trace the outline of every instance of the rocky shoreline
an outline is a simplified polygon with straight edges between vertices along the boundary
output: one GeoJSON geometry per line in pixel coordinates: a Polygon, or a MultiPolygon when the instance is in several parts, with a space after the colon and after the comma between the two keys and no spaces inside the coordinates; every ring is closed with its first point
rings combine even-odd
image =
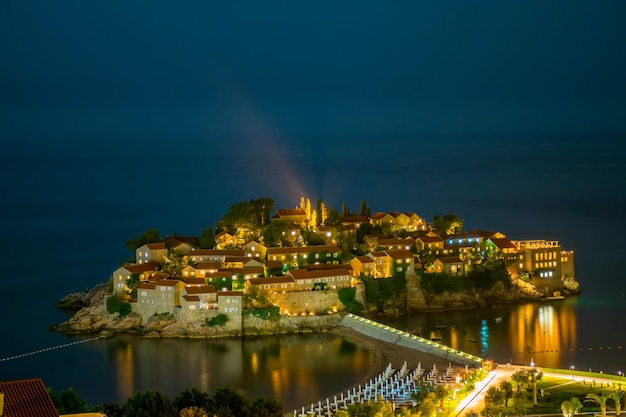
{"type": "MultiPolygon", "coordinates": [[[[217,337],[251,335],[272,335],[279,334],[320,332],[332,330],[341,318],[341,314],[324,315],[308,317],[282,317],[276,321],[261,320],[252,316],[245,318],[241,329],[227,331],[219,327],[211,327],[202,322],[185,324],[176,320],[172,314],[155,315],[144,324],[140,315],[135,312],[121,318],[118,313],[107,314],[105,302],[109,286],[103,282],[82,293],[71,293],[56,303],[59,308],[78,310],[70,319],[57,325],[50,326],[50,329],[69,334],[97,334],[102,337],[109,337],[119,333],[128,333],[146,337],[210,338],[217,337]]],[[[369,308],[363,314],[370,317],[382,316],[395,317],[408,313],[480,308],[494,305],[542,300],[544,296],[530,288],[518,285],[507,289],[500,283],[491,289],[481,291],[471,290],[457,293],[427,294],[417,286],[407,285],[407,296],[402,300],[397,300],[386,307],[382,312],[375,308],[369,308]]],[[[572,295],[580,293],[578,283],[573,280],[564,284],[564,295],[572,295]]]]}

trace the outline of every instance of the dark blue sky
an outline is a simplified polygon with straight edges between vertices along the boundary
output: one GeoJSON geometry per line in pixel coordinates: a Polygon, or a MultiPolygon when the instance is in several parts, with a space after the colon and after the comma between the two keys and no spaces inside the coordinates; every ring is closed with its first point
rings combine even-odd
{"type": "Polygon", "coordinates": [[[236,149],[277,147],[310,150],[324,144],[374,144],[383,137],[388,145],[414,141],[429,143],[433,135],[494,135],[501,141],[518,134],[585,134],[626,133],[626,2],[465,1],[229,2],[99,1],[48,1],[8,0],[0,4],[1,80],[2,137],[9,140],[84,143],[114,151],[154,142],[155,134],[164,141],[185,136],[227,150],[237,141],[236,149]]]}

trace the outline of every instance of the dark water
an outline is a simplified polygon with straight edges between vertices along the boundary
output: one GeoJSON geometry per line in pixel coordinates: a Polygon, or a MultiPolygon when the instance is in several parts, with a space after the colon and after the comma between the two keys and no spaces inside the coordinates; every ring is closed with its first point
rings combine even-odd
{"type": "MultiPolygon", "coordinates": [[[[476,141],[403,142],[402,150],[362,151],[379,143],[372,140],[339,157],[329,152],[309,153],[315,146],[297,144],[288,158],[278,151],[274,160],[256,160],[252,151],[237,157],[191,137],[184,148],[129,149],[129,153],[108,151],[105,143],[97,154],[79,146],[35,148],[20,144],[0,156],[1,208],[0,247],[3,275],[0,285],[3,342],[0,346],[0,359],[82,340],[47,330],[47,326],[66,320],[69,314],[53,307],[57,299],[104,281],[130,253],[125,248],[125,241],[154,226],[164,234],[196,235],[219,219],[233,203],[263,196],[275,198],[277,209],[297,205],[301,192],[315,201],[319,196],[338,209],[345,200],[355,210],[363,199],[373,211],[412,210],[430,220],[434,213],[454,212],[465,220],[465,228],[497,229],[513,239],[558,239],[564,248],[574,250],[577,276],[584,290],[580,297],[557,302],[419,315],[392,323],[403,330],[421,327],[428,332],[438,323],[448,325],[439,331],[443,341],[471,353],[522,363],[532,359],[540,365],[600,369],[610,373],[624,367],[622,350],[626,346],[620,321],[626,315],[622,240],[626,234],[626,166],[623,142],[593,138],[553,138],[500,142],[492,138],[481,141],[481,152],[475,150],[476,141]]],[[[209,391],[224,385],[241,390],[250,396],[273,395],[291,409],[335,393],[359,379],[372,364],[372,354],[331,334],[251,340],[191,341],[179,340],[144,340],[128,337],[91,341],[12,360],[0,360],[0,379],[42,377],[45,383],[60,391],[71,386],[91,404],[124,401],[134,390],[157,389],[172,396],[193,385],[209,391]]]]}

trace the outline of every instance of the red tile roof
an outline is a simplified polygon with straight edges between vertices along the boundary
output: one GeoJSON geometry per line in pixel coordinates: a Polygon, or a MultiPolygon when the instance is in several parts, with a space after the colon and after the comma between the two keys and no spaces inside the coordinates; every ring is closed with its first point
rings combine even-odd
{"type": "Polygon", "coordinates": [[[158,262],[145,262],[147,263],[125,266],[127,267],[123,267],[132,274],[137,273],[141,273],[149,271],[153,271],[162,265],[158,262]]]}
{"type": "Polygon", "coordinates": [[[384,252],[393,259],[411,259],[415,256],[414,255],[411,251],[407,250],[388,250],[384,252]]]}
{"type": "Polygon", "coordinates": [[[442,237],[438,236],[422,236],[415,239],[421,241],[424,243],[437,243],[442,242],[444,241],[442,237]]]}
{"type": "Polygon", "coordinates": [[[0,392],[4,392],[4,412],[3,417],[60,417],[52,400],[49,395],[41,378],[35,379],[21,380],[0,382],[0,392]]]}
{"type": "Polygon", "coordinates": [[[245,251],[242,249],[226,249],[222,250],[214,249],[192,249],[189,253],[190,256],[245,256],[245,251]]]}
{"type": "Polygon", "coordinates": [[[494,245],[500,249],[506,249],[504,248],[511,249],[517,249],[517,246],[511,242],[508,238],[489,238],[489,239],[494,245]]]}
{"type": "Polygon", "coordinates": [[[327,277],[348,276],[351,274],[347,269],[321,270],[317,270],[311,271],[304,269],[299,269],[297,270],[290,270],[286,272],[286,275],[291,275],[297,280],[306,279],[310,279],[327,277]]]}
{"type": "Polygon", "coordinates": [[[217,292],[215,286],[211,285],[201,285],[203,286],[191,287],[186,287],[185,290],[189,295],[204,294],[215,293],[217,292]]]}
{"type": "Polygon", "coordinates": [[[296,254],[300,253],[323,252],[339,252],[342,250],[336,245],[319,245],[315,246],[293,247],[271,247],[267,249],[268,255],[281,254],[296,254]]]}
{"type": "Polygon", "coordinates": [[[440,261],[445,264],[458,263],[463,263],[463,260],[459,257],[446,257],[442,258],[439,258],[440,261]]]}
{"type": "Polygon", "coordinates": [[[249,283],[252,285],[258,285],[278,283],[291,283],[295,282],[294,278],[291,276],[281,276],[279,277],[273,277],[257,278],[253,278],[249,279],[249,283]]]}
{"type": "Polygon", "coordinates": [[[166,246],[165,246],[164,242],[158,242],[154,243],[150,243],[143,245],[146,246],[148,249],[153,250],[166,250],[166,246]]]}

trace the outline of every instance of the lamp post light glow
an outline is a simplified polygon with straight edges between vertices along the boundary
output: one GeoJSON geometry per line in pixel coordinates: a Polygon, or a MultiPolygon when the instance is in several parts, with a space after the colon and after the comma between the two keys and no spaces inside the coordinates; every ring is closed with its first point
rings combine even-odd
{"type": "Polygon", "coordinates": [[[573,372],[575,367],[573,366],[575,365],[571,365],[570,367],[571,375],[572,375],[572,379],[574,379],[573,372]]]}

